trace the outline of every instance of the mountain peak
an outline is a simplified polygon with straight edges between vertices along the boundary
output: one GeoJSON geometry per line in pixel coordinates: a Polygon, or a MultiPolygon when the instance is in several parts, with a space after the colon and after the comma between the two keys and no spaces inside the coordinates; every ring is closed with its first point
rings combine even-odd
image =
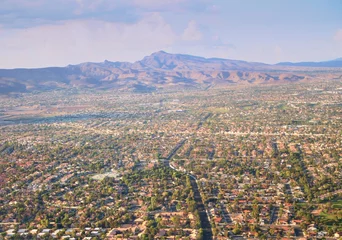
{"type": "Polygon", "coordinates": [[[171,54],[164,51],[160,51],[153,53],[149,56],[144,57],[143,60],[139,61],[142,65],[146,67],[153,68],[172,69],[175,67],[175,63],[170,63],[173,62],[177,56],[176,54],[171,54]]]}
{"type": "Polygon", "coordinates": [[[163,57],[172,55],[174,54],[171,54],[161,50],[162,51],[155,52],[150,55],[150,57],[163,57]]]}
{"type": "Polygon", "coordinates": [[[108,66],[113,64],[114,62],[107,60],[106,59],[103,63],[103,65],[108,66]]]}
{"type": "Polygon", "coordinates": [[[168,53],[162,50],[155,52],[150,55],[153,55],[165,54],[169,54],[168,53]]]}
{"type": "MultiPolygon", "coordinates": [[[[227,59],[211,58],[207,58],[183,54],[168,53],[164,51],[158,51],[140,60],[133,63],[125,62],[114,62],[106,60],[99,63],[88,62],[63,68],[21,69],[5,70],[7,69],[0,69],[0,94],[6,94],[10,92],[25,92],[35,90],[56,89],[65,88],[80,87],[106,89],[116,88],[119,89],[131,89],[139,91],[147,89],[152,89],[168,87],[192,87],[197,88],[201,86],[216,85],[258,84],[295,82],[311,80],[313,76],[300,73],[293,74],[289,70],[287,66],[303,66],[306,72],[308,66],[319,67],[342,67],[342,62],[340,58],[333,61],[319,62],[314,63],[310,62],[298,63],[281,63],[277,65],[271,65],[260,63],[227,59]],[[286,66],[284,69],[282,65],[286,66]]],[[[331,70],[328,69],[327,79],[341,79],[340,72],[331,75],[331,70]]]]}

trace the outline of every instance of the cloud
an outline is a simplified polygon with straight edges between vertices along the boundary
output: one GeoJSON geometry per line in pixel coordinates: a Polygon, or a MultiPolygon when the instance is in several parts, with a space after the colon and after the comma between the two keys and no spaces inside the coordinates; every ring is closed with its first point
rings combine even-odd
{"type": "Polygon", "coordinates": [[[207,6],[207,11],[209,12],[216,13],[216,14],[220,11],[220,7],[218,5],[214,4],[212,5],[207,6]]]}
{"type": "Polygon", "coordinates": [[[188,24],[187,28],[184,31],[182,35],[182,39],[185,41],[198,41],[202,39],[202,34],[197,25],[196,21],[192,20],[188,23],[188,24]]]}
{"type": "Polygon", "coordinates": [[[179,7],[183,4],[189,2],[189,0],[147,0],[133,0],[132,3],[133,6],[145,8],[151,10],[166,10],[170,8],[175,8],[179,7]]]}
{"type": "Polygon", "coordinates": [[[0,10],[12,10],[15,8],[25,8],[30,7],[28,8],[34,7],[38,7],[42,5],[44,1],[42,0],[3,0],[0,7],[0,10]]]}
{"type": "Polygon", "coordinates": [[[185,6],[185,4],[191,1],[189,0],[134,0],[124,0],[126,1],[118,0],[75,0],[82,8],[96,10],[100,10],[104,8],[108,9],[112,9],[126,7],[143,9],[149,11],[163,11],[170,10],[185,6]]]}
{"type": "Polygon", "coordinates": [[[220,36],[219,35],[215,35],[213,36],[212,36],[211,40],[208,44],[214,49],[222,50],[235,49],[236,49],[236,46],[234,44],[227,42],[229,41],[222,40],[220,36]]]}
{"type": "Polygon", "coordinates": [[[334,40],[338,42],[342,43],[342,29],[338,29],[335,34],[334,36],[334,40]]]}
{"type": "Polygon", "coordinates": [[[0,6],[0,22],[4,24],[7,28],[20,28],[36,26],[51,22],[79,19],[93,19],[106,21],[130,23],[136,22],[142,19],[146,13],[155,12],[195,12],[199,9],[206,9],[208,4],[207,0],[199,0],[195,1],[191,0],[2,0],[0,6]]]}
{"type": "Polygon", "coordinates": [[[139,11],[131,5],[133,0],[122,1],[116,0],[4,0],[5,2],[0,4],[0,22],[4,24],[6,28],[22,28],[42,25],[48,23],[79,19],[93,19],[106,21],[130,23],[139,21],[143,16],[143,12],[139,11]],[[38,18],[41,21],[37,21],[38,18]]]}
{"type": "Polygon", "coordinates": [[[85,13],[85,14],[89,13],[106,12],[112,11],[116,9],[121,9],[121,10],[128,7],[129,5],[129,1],[125,1],[111,0],[112,1],[106,0],[73,0],[79,5],[76,9],[76,14],[81,14],[85,13]]]}
{"type": "Polygon", "coordinates": [[[26,29],[19,29],[7,31],[5,36],[0,37],[0,51],[3,57],[0,60],[0,68],[25,67],[58,66],[62,66],[71,63],[75,64],[85,61],[95,61],[99,62],[105,59],[129,61],[136,60],[155,51],[162,49],[167,50],[176,41],[177,36],[173,31],[170,25],[164,21],[160,14],[156,13],[152,13],[144,16],[144,18],[133,24],[108,22],[97,20],[77,20],[63,21],[56,24],[39,26],[26,29]]]}

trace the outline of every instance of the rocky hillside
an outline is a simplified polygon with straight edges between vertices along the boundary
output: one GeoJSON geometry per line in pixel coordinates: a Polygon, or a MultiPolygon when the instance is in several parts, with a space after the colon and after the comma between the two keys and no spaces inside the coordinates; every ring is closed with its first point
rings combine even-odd
{"type": "Polygon", "coordinates": [[[341,79],[342,70],[335,69],[334,71],[318,69],[299,68],[295,65],[286,64],[270,65],[262,63],[223,59],[213,58],[206,58],[180,54],[171,54],[161,51],[133,63],[125,62],[115,62],[105,61],[101,63],[84,63],[77,65],[70,65],[66,67],[56,67],[36,69],[0,69],[0,93],[5,94],[11,92],[24,92],[36,90],[42,91],[51,89],[79,87],[102,89],[120,89],[136,91],[151,91],[162,88],[202,88],[226,85],[251,84],[272,84],[303,81],[309,81],[317,79],[341,79]]]}

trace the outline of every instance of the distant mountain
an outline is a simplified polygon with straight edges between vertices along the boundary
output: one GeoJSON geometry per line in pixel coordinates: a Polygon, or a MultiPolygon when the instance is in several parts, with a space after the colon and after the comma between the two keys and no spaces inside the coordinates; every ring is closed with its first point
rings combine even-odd
{"type": "Polygon", "coordinates": [[[287,66],[304,67],[329,67],[333,68],[337,67],[342,68],[342,58],[336,58],[338,59],[328,61],[316,62],[299,62],[295,63],[289,62],[282,62],[275,65],[282,66],[287,66]]]}
{"type": "Polygon", "coordinates": [[[167,53],[163,51],[159,51],[150,55],[135,63],[141,64],[142,67],[153,69],[158,69],[178,71],[191,70],[248,70],[253,70],[263,68],[267,66],[267,64],[250,62],[235,60],[224,59],[214,58],[207,58],[195,56],[180,54],[173,54],[167,53]]]}
{"type": "MultiPolygon", "coordinates": [[[[42,91],[60,88],[71,88],[75,87],[101,89],[120,89],[130,91],[146,92],[164,88],[204,88],[228,85],[259,84],[273,84],[313,80],[317,75],[316,73],[308,74],[309,63],[281,63],[274,65],[270,65],[262,63],[234,60],[214,58],[206,58],[181,54],[172,54],[161,51],[145,57],[141,60],[133,63],[125,62],[113,62],[106,60],[100,63],[94,63],[88,62],[76,65],[69,65],[65,67],[55,67],[31,69],[0,69],[0,93],[5,94],[12,92],[26,92],[36,90],[42,91]],[[299,67],[305,67],[305,74],[299,71],[299,67]]],[[[324,79],[341,79],[341,74],[333,74],[329,73],[324,75],[324,79]]],[[[332,61],[325,62],[327,67],[331,67],[334,63],[336,67],[342,60],[340,59],[332,61]]],[[[318,68],[324,65],[317,65],[318,68]]]]}

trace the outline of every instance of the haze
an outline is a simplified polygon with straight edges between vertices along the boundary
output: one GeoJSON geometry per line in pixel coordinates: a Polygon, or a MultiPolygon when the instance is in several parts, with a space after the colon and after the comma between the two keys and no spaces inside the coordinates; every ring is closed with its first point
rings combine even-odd
{"type": "Polygon", "coordinates": [[[318,61],[334,59],[342,56],[342,2],[338,0],[325,1],[321,0],[256,1],[204,0],[128,0],[122,1],[99,0],[95,1],[83,0],[2,0],[0,6],[0,68],[63,66],[91,61],[100,62],[106,59],[113,61],[135,61],[156,51],[163,50],[172,53],[182,53],[208,57],[215,57],[272,63],[287,61],[318,61]]]}

